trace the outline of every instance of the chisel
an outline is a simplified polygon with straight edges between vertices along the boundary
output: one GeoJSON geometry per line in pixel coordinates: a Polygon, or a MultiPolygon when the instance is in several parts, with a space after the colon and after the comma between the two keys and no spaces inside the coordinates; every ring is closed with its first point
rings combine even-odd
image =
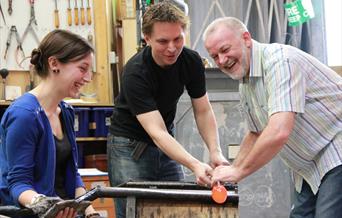
{"type": "Polygon", "coordinates": [[[85,12],[83,4],[83,0],[81,0],[81,9],[80,7],[81,15],[81,24],[84,25],[85,23],[85,12]]]}
{"type": "Polygon", "coordinates": [[[74,19],[75,25],[78,25],[79,23],[78,9],[77,4],[77,0],[75,0],[74,13],[74,17],[75,15],[74,19]]]}
{"type": "Polygon", "coordinates": [[[59,28],[59,13],[57,5],[57,0],[55,0],[55,6],[54,15],[55,27],[58,28],[59,28]]]}
{"type": "Polygon", "coordinates": [[[89,0],[87,0],[87,21],[88,25],[91,25],[92,20],[91,17],[91,11],[90,7],[89,0]]]}
{"type": "Polygon", "coordinates": [[[68,0],[67,16],[67,21],[69,26],[73,25],[72,24],[72,16],[71,9],[70,0],[68,0]]]}

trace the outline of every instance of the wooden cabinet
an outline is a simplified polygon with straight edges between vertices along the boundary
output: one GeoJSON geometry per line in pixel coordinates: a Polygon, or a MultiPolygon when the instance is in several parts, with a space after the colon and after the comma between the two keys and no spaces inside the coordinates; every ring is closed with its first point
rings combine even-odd
{"type": "MultiPolygon", "coordinates": [[[[94,207],[96,211],[100,213],[102,217],[115,218],[115,211],[114,200],[111,198],[99,198],[92,202],[92,206],[94,207]]],[[[108,176],[83,176],[82,178],[87,190],[89,190],[98,186],[104,187],[108,187],[110,186],[108,176]]]]}

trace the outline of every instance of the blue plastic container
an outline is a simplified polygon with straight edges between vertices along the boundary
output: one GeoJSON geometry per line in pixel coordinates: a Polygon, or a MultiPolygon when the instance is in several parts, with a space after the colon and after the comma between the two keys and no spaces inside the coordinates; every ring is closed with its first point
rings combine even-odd
{"type": "Polygon", "coordinates": [[[89,126],[92,126],[91,130],[92,136],[97,137],[107,137],[108,131],[108,129],[111,124],[111,117],[113,112],[113,108],[111,107],[94,107],[91,112],[90,119],[91,125],[89,126]]]}
{"type": "Polygon", "coordinates": [[[75,118],[74,129],[76,133],[76,137],[89,137],[89,118],[90,108],[88,107],[76,107],[74,108],[75,114],[75,118]]]}

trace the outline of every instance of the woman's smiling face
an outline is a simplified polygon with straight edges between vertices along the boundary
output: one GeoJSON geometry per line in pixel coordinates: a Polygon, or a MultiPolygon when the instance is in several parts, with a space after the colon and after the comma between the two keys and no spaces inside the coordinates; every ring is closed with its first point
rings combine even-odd
{"type": "Polygon", "coordinates": [[[60,91],[62,91],[64,97],[78,98],[80,93],[80,89],[86,84],[90,82],[92,79],[92,63],[93,55],[94,54],[90,53],[88,55],[81,59],[77,61],[69,62],[65,64],[60,64],[60,68],[59,66],[60,71],[57,76],[58,82],[60,85],[60,91]]]}

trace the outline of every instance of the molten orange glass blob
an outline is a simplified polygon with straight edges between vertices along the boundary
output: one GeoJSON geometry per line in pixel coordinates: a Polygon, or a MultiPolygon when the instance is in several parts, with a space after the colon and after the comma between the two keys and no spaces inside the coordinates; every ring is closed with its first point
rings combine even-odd
{"type": "Polygon", "coordinates": [[[214,186],[213,185],[212,192],[212,199],[217,203],[221,204],[225,202],[227,198],[227,191],[225,187],[222,185],[218,184],[214,186]]]}

